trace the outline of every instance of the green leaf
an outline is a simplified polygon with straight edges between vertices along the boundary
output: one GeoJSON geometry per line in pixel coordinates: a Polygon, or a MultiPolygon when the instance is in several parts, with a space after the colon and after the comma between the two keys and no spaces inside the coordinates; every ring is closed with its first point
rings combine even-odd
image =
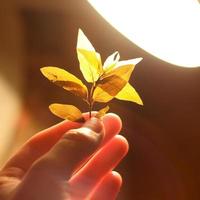
{"type": "Polygon", "coordinates": [[[47,66],[49,67],[44,67],[40,69],[43,75],[52,82],[68,91],[72,92],[72,93],[85,99],[87,98],[88,91],[86,86],[83,84],[81,80],[76,77],[72,74],[62,69],[55,67],[47,66]]]}
{"type": "Polygon", "coordinates": [[[94,83],[99,77],[102,73],[103,71],[100,54],[96,52],[94,48],[88,39],[84,34],[80,28],[78,33],[77,48],[77,54],[80,65],[80,69],[86,81],[94,83]]]}
{"type": "Polygon", "coordinates": [[[109,110],[109,106],[107,106],[99,110],[97,114],[95,116],[96,118],[100,118],[104,116],[108,111],[109,110]]]}
{"type": "Polygon", "coordinates": [[[115,68],[115,66],[119,60],[120,58],[120,56],[118,52],[117,51],[115,52],[108,57],[105,61],[103,66],[103,70],[106,72],[110,71],[110,69],[111,71],[114,66],[115,68]]]}
{"type": "Polygon", "coordinates": [[[126,86],[114,97],[120,100],[124,100],[134,102],[138,104],[143,105],[143,103],[139,95],[133,87],[128,83],[127,82],[126,86]]]}
{"type": "Polygon", "coordinates": [[[84,117],[83,119],[82,114],[80,110],[76,107],[72,105],[60,104],[54,103],[49,106],[50,111],[55,115],[63,119],[67,119],[71,121],[82,122],[84,122],[84,117]]]}

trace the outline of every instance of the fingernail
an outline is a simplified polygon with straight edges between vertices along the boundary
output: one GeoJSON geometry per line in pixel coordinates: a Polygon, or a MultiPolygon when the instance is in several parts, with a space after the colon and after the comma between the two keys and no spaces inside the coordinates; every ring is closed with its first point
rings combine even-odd
{"type": "Polygon", "coordinates": [[[81,128],[76,129],[72,129],[65,134],[64,137],[65,139],[82,142],[85,143],[86,141],[87,145],[89,143],[91,147],[97,147],[101,142],[104,136],[103,124],[100,119],[98,119],[94,117],[92,117],[85,122],[81,128]]]}
{"type": "Polygon", "coordinates": [[[93,117],[91,118],[85,122],[85,125],[84,123],[83,127],[88,128],[93,131],[97,133],[101,133],[103,131],[103,127],[102,122],[100,119],[93,117]]]}

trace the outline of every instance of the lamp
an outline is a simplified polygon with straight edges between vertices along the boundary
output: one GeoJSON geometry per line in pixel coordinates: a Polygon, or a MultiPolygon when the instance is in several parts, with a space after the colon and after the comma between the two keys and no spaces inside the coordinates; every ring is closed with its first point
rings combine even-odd
{"type": "Polygon", "coordinates": [[[184,67],[196,67],[200,66],[200,5],[198,0],[150,0],[111,0],[107,1],[99,0],[88,0],[91,5],[112,25],[131,41],[146,51],[159,58],[169,63],[184,67]]]}

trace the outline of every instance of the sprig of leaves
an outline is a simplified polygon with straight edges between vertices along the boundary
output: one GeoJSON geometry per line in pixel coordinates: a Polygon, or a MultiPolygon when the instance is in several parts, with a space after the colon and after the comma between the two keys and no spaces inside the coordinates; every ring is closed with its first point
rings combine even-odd
{"type": "MultiPolygon", "coordinates": [[[[110,101],[114,98],[134,102],[138,104],[143,105],[143,103],[140,97],[134,88],[129,84],[129,80],[132,73],[136,64],[140,62],[142,58],[131,59],[131,60],[120,61],[120,56],[117,51],[108,57],[102,65],[100,53],[96,52],[94,48],[90,42],[84,34],[80,28],[78,33],[77,48],[77,54],[80,65],[80,69],[86,81],[92,85],[89,90],[84,83],[78,78],[65,70],[55,67],[49,66],[41,68],[42,74],[48,79],[55,84],[72,93],[75,95],[80,97],[88,104],[90,116],[91,118],[91,112],[93,108],[94,103],[97,102],[106,103],[110,101]]],[[[76,107],[72,105],[60,104],[55,103],[49,106],[51,112],[57,116],[63,119],[67,119],[73,121],[84,121],[82,116],[82,112],[76,107]]],[[[95,117],[102,117],[109,109],[109,105],[99,110],[95,117]]]]}

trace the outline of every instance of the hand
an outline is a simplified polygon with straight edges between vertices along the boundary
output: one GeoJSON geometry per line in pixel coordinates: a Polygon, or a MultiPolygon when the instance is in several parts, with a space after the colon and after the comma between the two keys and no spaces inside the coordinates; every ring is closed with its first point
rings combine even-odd
{"type": "Polygon", "coordinates": [[[6,164],[0,172],[0,200],[7,200],[82,200],[86,199],[95,200],[112,200],[116,198],[120,188],[122,180],[120,174],[112,171],[128,151],[128,144],[124,137],[117,135],[121,128],[121,121],[115,114],[108,114],[103,117],[102,122],[96,118],[88,119],[83,125],[73,122],[65,121],[39,133],[34,136],[26,143],[22,147],[6,164]]]}

